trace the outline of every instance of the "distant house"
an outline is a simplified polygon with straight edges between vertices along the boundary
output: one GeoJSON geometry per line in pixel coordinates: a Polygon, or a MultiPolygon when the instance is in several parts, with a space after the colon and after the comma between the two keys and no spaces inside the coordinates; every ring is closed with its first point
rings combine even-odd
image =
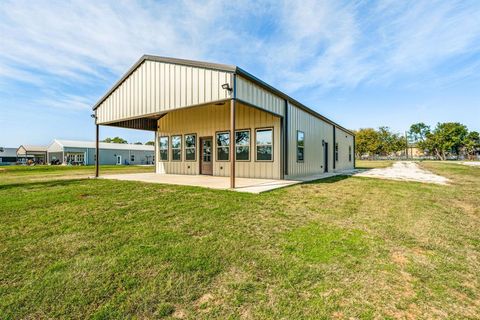
{"type": "MultiPolygon", "coordinates": [[[[100,152],[100,164],[135,165],[141,165],[154,164],[154,146],[129,144],[107,143],[99,142],[100,152]]],[[[48,162],[62,164],[76,164],[91,165],[95,164],[95,142],[91,141],[59,140],[55,139],[48,147],[48,162]]]]}
{"type": "Polygon", "coordinates": [[[15,148],[6,148],[0,147],[0,165],[9,165],[16,164],[17,160],[17,149],[15,148]]]}
{"type": "Polygon", "coordinates": [[[21,145],[16,152],[17,157],[17,161],[21,163],[25,163],[32,162],[38,164],[45,164],[47,161],[47,147],[45,146],[23,145],[21,145]]]}

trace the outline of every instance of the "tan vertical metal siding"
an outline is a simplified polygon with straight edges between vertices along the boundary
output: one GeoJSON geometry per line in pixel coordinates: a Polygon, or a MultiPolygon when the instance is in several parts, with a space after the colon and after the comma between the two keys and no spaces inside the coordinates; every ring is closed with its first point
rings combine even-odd
{"type": "Polygon", "coordinates": [[[324,173],[324,150],[322,144],[322,140],[329,143],[329,157],[328,162],[329,172],[333,171],[333,126],[318,118],[289,103],[288,110],[288,178],[293,178],[324,173]],[[297,162],[297,130],[305,132],[304,162],[297,162]]]}
{"type": "Polygon", "coordinates": [[[97,123],[101,124],[159,113],[171,110],[230,98],[228,91],[221,88],[222,83],[229,83],[232,87],[232,73],[221,71],[146,60],[115,90],[97,107],[97,123]]]}
{"type": "Polygon", "coordinates": [[[282,116],[284,116],[285,104],[284,99],[268,91],[256,84],[240,76],[237,76],[236,83],[236,97],[240,100],[256,106],[263,109],[275,114],[282,116]]]}
{"type": "Polygon", "coordinates": [[[339,147],[339,155],[338,160],[336,163],[336,171],[346,170],[353,169],[353,165],[354,161],[353,159],[354,155],[353,144],[353,137],[351,134],[347,133],[340,129],[336,127],[336,141],[339,147]],[[352,158],[349,162],[349,146],[351,147],[352,153],[352,158]]]}
{"type": "MultiPolygon", "coordinates": [[[[228,131],[230,127],[229,103],[220,106],[212,105],[179,110],[169,113],[159,120],[159,130],[157,134],[157,138],[161,136],[170,136],[169,142],[171,145],[171,135],[182,134],[182,161],[171,161],[171,151],[169,147],[169,161],[163,162],[159,160],[158,151],[156,156],[157,161],[156,165],[157,173],[186,174],[199,174],[199,138],[209,136],[213,138],[214,151],[213,156],[213,176],[229,176],[230,170],[230,162],[216,161],[216,132],[223,131],[228,131]],[[197,137],[197,144],[196,161],[184,161],[184,134],[196,133],[197,137]]],[[[236,129],[250,129],[250,161],[236,161],[236,176],[241,177],[275,179],[280,179],[280,118],[266,112],[237,103],[236,111],[236,129]],[[255,128],[263,128],[272,126],[274,138],[274,160],[270,162],[255,162],[255,128]]],[[[158,138],[156,144],[158,150],[158,138]]]]}

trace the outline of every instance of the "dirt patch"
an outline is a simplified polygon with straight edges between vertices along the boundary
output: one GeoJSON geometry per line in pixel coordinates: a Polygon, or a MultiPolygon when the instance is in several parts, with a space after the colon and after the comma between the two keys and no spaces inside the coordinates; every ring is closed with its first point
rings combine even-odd
{"type": "Polygon", "coordinates": [[[418,182],[439,184],[443,185],[448,184],[449,180],[442,176],[437,175],[421,168],[414,162],[408,161],[400,161],[394,163],[393,166],[385,168],[378,168],[365,171],[353,174],[355,176],[368,177],[384,179],[407,181],[414,181],[418,182]]]}

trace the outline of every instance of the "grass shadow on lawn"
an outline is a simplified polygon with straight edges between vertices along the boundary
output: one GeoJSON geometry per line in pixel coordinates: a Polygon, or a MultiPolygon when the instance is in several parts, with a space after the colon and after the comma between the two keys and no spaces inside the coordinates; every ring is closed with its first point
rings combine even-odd
{"type": "Polygon", "coordinates": [[[314,180],[303,183],[306,185],[323,184],[331,184],[335,183],[351,178],[351,176],[347,175],[338,175],[332,177],[314,180]]]}

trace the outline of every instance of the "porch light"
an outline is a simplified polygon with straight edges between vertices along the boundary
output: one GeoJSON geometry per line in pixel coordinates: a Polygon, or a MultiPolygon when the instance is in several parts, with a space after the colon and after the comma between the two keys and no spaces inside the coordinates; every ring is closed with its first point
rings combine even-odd
{"type": "Polygon", "coordinates": [[[222,88],[231,92],[232,90],[232,89],[228,83],[223,84],[221,86],[222,88]]]}

